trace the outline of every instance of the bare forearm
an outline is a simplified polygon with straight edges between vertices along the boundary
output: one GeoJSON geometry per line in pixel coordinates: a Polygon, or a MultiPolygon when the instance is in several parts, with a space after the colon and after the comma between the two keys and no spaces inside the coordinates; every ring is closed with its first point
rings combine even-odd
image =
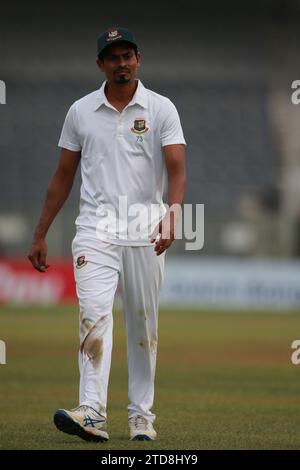
{"type": "Polygon", "coordinates": [[[169,208],[165,216],[156,228],[150,240],[155,243],[155,247],[154,249],[157,255],[162,254],[172,243],[175,237],[175,230],[180,214],[184,198],[185,188],[185,174],[184,151],[177,145],[165,148],[167,168],[168,178],[168,202],[169,208]],[[159,232],[162,236],[156,241],[156,237],[159,232]]]}
{"type": "Polygon", "coordinates": [[[168,204],[169,208],[167,213],[167,217],[169,221],[168,224],[167,234],[164,236],[173,238],[175,234],[175,228],[179,219],[184,198],[185,186],[185,177],[183,171],[175,171],[173,172],[169,172],[168,177],[168,204]]]}
{"type": "Polygon", "coordinates": [[[183,204],[185,188],[185,153],[184,146],[179,144],[175,145],[164,146],[165,159],[167,168],[168,182],[168,203],[169,207],[177,203],[180,207],[183,204]]]}
{"type": "Polygon", "coordinates": [[[34,240],[46,238],[45,237],[54,219],[66,200],[71,190],[73,182],[73,179],[65,175],[61,172],[57,171],[54,175],[48,187],[44,204],[40,218],[34,233],[34,240]]]}
{"type": "Polygon", "coordinates": [[[169,173],[168,176],[168,204],[170,208],[173,204],[177,204],[181,206],[183,204],[185,189],[185,176],[184,172],[180,169],[179,171],[174,171],[169,173]]]}
{"type": "Polygon", "coordinates": [[[49,228],[55,217],[63,205],[69,194],[72,187],[77,168],[79,164],[81,156],[81,152],[74,152],[62,147],[59,163],[56,171],[48,187],[44,204],[40,218],[34,233],[34,236],[28,258],[35,269],[43,273],[50,267],[46,260],[47,254],[47,246],[45,238],[49,228]]]}

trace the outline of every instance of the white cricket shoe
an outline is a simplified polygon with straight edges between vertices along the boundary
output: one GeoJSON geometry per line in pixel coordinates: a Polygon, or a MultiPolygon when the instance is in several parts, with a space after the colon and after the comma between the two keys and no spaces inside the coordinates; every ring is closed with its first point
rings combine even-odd
{"type": "Polygon", "coordinates": [[[128,419],[130,434],[130,440],[137,440],[141,441],[150,440],[155,440],[157,435],[156,431],[155,431],[151,422],[141,415],[136,415],[128,419]]]}
{"type": "Polygon", "coordinates": [[[87,441],[100,442],[109,440],[109,436],[107,432],[107,420],[91,407],[82,405],[71,410],[59,409],[54,413],[54,423],[59,430],[72,435],[76,435],[87,441]]]}

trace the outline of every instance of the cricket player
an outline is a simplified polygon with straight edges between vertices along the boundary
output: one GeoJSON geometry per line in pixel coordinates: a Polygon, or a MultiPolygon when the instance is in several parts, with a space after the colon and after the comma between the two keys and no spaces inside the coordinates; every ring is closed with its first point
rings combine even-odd
{"type": "Polygon", "coordinates": [[[58,429],[88,441],[107,441],[107,394],[111,360],[113,322],[112,307],[117,286],[120,281],[127,338],[127,347],[129,402],[128,408],[129,438],[133,440],[155,440],[156,434],[153,425],[156,416],[151,410],[154,399],[154,385],[157,349],[159,292],[163,279],[165,253],[174,240],[178,211],[172,209],[182,205],[185,185],[185,140],[176,108],[169,99],[148,89],[136,78],[140,62],[140,54],[134,35],[126,28],[116,27],[102,33],[97,40],[97,64],[106,77],[100,88],[75,102],[67,113],[58,145],[61,149],[59,164],[49,185],[40,219],[35,231],[29,258],[34,267],[43,274],[49,267],[46,260],[47,250],[45,239],[48,229],[70,193],[77,168],[80,162],[82,179],[79,214],[76,220],[76,234],[72,244],[75,280],[80,312],[79,319],[80,339],[79,362],[80,375],[79,406],[71,410],[59,409],[55,412],[54,423],[58,429]],[[168,183],[168,205],[162,202],[164,176],[168,183]]]}

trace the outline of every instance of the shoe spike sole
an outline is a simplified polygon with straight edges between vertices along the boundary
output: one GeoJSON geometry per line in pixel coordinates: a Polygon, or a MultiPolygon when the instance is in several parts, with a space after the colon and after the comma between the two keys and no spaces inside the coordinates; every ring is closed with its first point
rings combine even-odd
{"type": "Polygon", "coordinates": [[[76,435],[86,441],[93,442],[104,442],[108,440],[108,438],[101,436],[97,436],[87,432],[77,423],[72,420],[66,413],[62,412],[56,412],[54,416],[54,423],[57,429],[68,434],[72,435],[76,435]]]}
{"type": "Polygon", "coordinates": [[[137,435],[133,438],[130,440],[135,441],[149,441],[153,440],[147,435],[144,435],[140,434],[142,435],[137,435]]]}

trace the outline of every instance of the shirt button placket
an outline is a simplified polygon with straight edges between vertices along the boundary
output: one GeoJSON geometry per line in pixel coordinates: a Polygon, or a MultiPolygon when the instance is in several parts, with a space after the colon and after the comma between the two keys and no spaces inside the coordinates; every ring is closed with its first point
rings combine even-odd
{"type": "Polygon", "coordinates": [[[123,115],[121,114],[118,119],[118,129],[117,136],[119,137],[123,137],[123,133],[124,121],[123,115]]]}

